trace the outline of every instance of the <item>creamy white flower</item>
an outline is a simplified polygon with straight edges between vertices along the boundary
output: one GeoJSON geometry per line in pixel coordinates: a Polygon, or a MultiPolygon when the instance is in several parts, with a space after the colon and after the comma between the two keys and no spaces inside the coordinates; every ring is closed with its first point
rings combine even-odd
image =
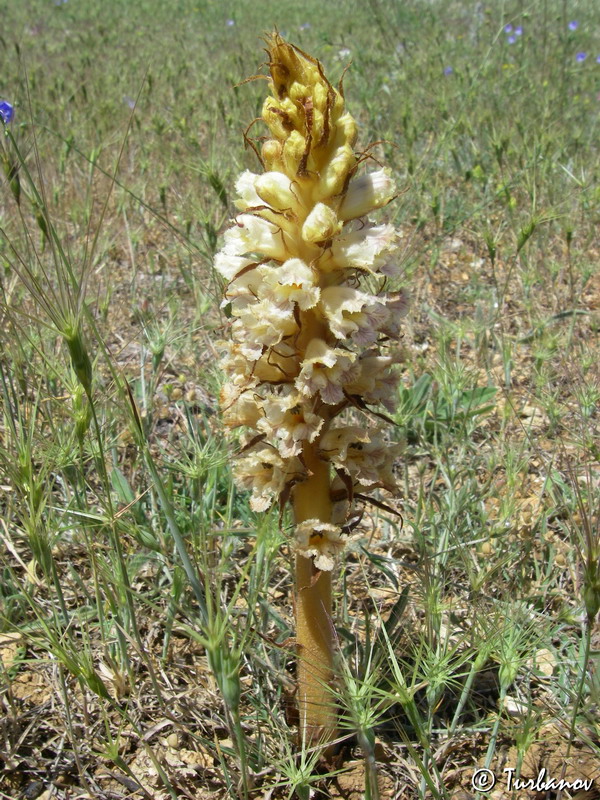
{"type": "Polygon", "coordinates": [[[221,362],[222,370],[229,376],[229,381],[243,390],[253,388],[263,381],[275,383],[285,380],[291,380],[297,375],[297,353],[292,347],[282,342],[255,361],[248,358],[244,353],[242,342],[227,342],[224,349],[225,353],[221,362]]]}
{"type": "Polygon", "coordinates": [[[286,383],[291,383],[298,374],[298,353],[293,345],[286,341],[282,341],[268,350],[253,366],[253,373],[259,380],[275,384],[286,383]]]}
{"type": "Polygon", "coordinates": [[[255,263],[255,259],[243,257],[237,255],[233,255],[224,251],[220,251],[215,255],[214,264],[215,269],[229,281],[233,281],[235,277],[251,264],[255,263]]]}
{"type": "Polygon", "coordinates": [[[241,391],[234,384],[228,383],[222,387],[220,395],[220,402],[222,410],[222,416],[224,424],[231,428],[243,426],[254,428],[263,415],[263,402],[255,391],[241,391]]]}
{"type": "Polygon", "coordinates": [[[385,264],[386,260],[394,246],[396,232],[392,225],[381,225],[377,226],[367,226],[336,237],[332,243],[332,254],[335,260],[342,266],[362,268],[375,271],[385,264]]]}
{"type": "Polygon", "coordinates": [[[274,439],[281,455],[285,458],[301,454],[304,441],[312,443],[318,435],[324,423],[323,417],[314,414],[303,400],[297,391],[292,390],[286,395],[265,398],[262,409],[263,417],[256,423],[256,428],[274,439]]]}
{"type": "Polygon", "coordinates": [[[299,375],[295,382],[296,387],[303,396],[311,397],[318,393],[326,404],[334,405],[344,400],[343,385],[358,375],[359,370],[354,363],[356,355],[350,351],[329,347],[324,340],[316,338],[309,342],[299,375]]]}
{"type": "Polygon", "coordinates": [[[393,198],[396,192],[396,186],[387,169],[382,169],[377,171],[360,176],[351,180],[346,194],[341,204],[338,214],[339,218],[345,221],[354,219],[368,214],[372,211],[385,205],[393,198]]]}
{"type": "Polygon", "coordinates": [[[262,283],[262,279],[256,268],[257,264],[253,261],[253,266],[239,276],[228,285],[222,302],[221,307],[231,304],[232,314],[235,315],[240,310],[256,302],[260,288],[262,283]]]}
{"type": "Polygon", "coordinates": [[[259,176],[246,169],[239,177],[235,186],[239,198],[236,202],[236,207],[242,211],[262,205],[263,201],[257,193],[255,186],[256,181],[259,176]]]}
{"type": "Polygon", "coordinates": [[[370,442],[363,444],[359,443],[356,447],[349,447],[348,456],[345,466],[348,472],[356,478],[362,486],[381,486],[392,493],[396,488],[396,481],[393,471],[394,463],[402,451],[402,445],[386,442],[382,430],[376,430],[369,433],[370,442]]]}
{"type": "Polygon", "coordinates": [[[388,411],[393,411],[397,402],[397,388],[400,376],[390,368],[397,362],[396,356],[366,356],[358,360],[359,371],[352,380],[346,386],[347,393],[351,395],[357,395],[370,404],[381,403],[388,411]]]}
{"type": "Polygon", "coordinates": [[[329,571],[333,569],[335,556],[345,548],[345,542],[341,528],[330,523],[326,523],[316,519],[309,519],[298,524],[295,528],[295,545],[297,552],[307,558],[313,558],[315,567],[320,570],[329,571]]]}
{"type": "Polygon", "coordinates": [[[224,237],[225,242],[223,251],[226,255],[241,256],[251,253],[258,253],[264,256],[280,261],[286,260],[288,251],[287,246],[286,235],[279,226],[260,217],[250,214],[240,214],[236,220],[236,224],[226,231],[224,237]]]}
{"type": "Polygon", "coordinates": [[[278,302],[296,303],[301,310],[306,310],[314,307],[318,302],[320,295],[320,290],[316,283],[316,276],[314,270],[301,260],[297,258],[293,258],[286,261],[279,267],[263,266],[258,270],[263,282],[259,290],[260,295],[278,302]]]}
{"type": "Polygon", "coordinates": [[[233,308],[232,313],[239,318],[233,324],[234,334],[237,340],[241,342],[270,347],[281,342],[284,337],[289,336],[297,331],[298,327],[293,315],[293,308],[288,305],[274,303],[270,300],[265,299],[245,306],[240,309],[233,308]]]}
{"type": "Polygon", "coordinates": [[[275,449],[265,447],[239,460],[235,467],[235,473],[238,484],[243,488],[252,490],[250,505],[253,510],[258,512],[267,510],[283,491],[288,483],[302,478],[305,473],[298,458],[284,460],[275,449]]]}
{"type": "Polygon", "coordinates": [[[339,339],[349,339],[359,346],[366,346],[376,341],[381,327],[388,317],[389,312],[384,304],[378,301],[371,296],[347,286],[331,286],[322,290],[321,295],[320,307],[329,325],[331,332],[339,339]]]}
{"type": "Polygon", "coordinates": [[[319,444],[319,449],[323,457],[335,463],[339,466],[346,461],[349,447],[356,444],[358,442],[365,443],[370,441],[368,429],[362,428],[358,426],[344,426],[342,427],[332,427],[322,437],[319,444]]]}
{"type": "Polygon", "coordinates": [[[356,122],[344,108],[343,98],[324,78],[321,67],[274,35],[269,46],[273,96],[263,104],[263,118],[271,134],[261,144],[260,158],[267,172],[258,175],[246,169],[236,181],[238,215],[224,235],[224,244],[213,265],[226,280],[227,342],[222,366],[226,377],[220,400],[224,422],[229,428],[245,427],[235,473],[238,484],[251,491],[251,508],[260,513],[277,501],[292,500],[296,517],[295,548],[321,570],[333,570],[335,556],[342,548],[355,497],[362,501],[367,492],[394,488],[393,463],[398,447],[386,441],[378,428],[370,428],[379,404],[393,410],[397,396],[396,355],[390,356],[389,339],[398,339],[406,303],[402,293],[374,295],[370,289],[387,284],[382,278],[400,273],[399,236],[391,225],[370,223],[365,216],[390,201],[397,190],[389,171],[381,169],[355,177],[361,159],[355,154],[356,122]],[[332,515],[322,514],[313,502],[313,488],[330,498],[332,515]],[[303,482],[305,492],[293,488],[303,482]]]}
{"type": "Polygon", "coordinates": [[[384,300],[387,309],[389,313],[385,322],[381,327],[381,331],[393,339],[398,339],[400,335],[400,329],[403,318],[407,315],[409,307],[409,298],[406,292],[401,291],[387,296],[384,300]]]}
{"type": "Polygon", "coordinates": [[[221,367],[225,373],[229,378],[229,385],[237,388],[240,392],[247,389],[252,388],[258,383],[258,379],[254,374],[255,365],[251,362],[241,353],[239,342],[221,342],[221,348],[223,352],[221,363],[221,367]]]}
{"type": "Polygon", "coordinates": [[[381,486],[392,492],[395,487],[395,480],[392,469],[395,460],[398,456],[401,448],[399,444],[392,444],[384,440],[382,433],[379,429],[363,430],[354,425],[341,428],[332,428],[322,438],[319,446],[322,457],[328,460],[337,468],[347,473],[352,479],[362,486],[381,486]]]}

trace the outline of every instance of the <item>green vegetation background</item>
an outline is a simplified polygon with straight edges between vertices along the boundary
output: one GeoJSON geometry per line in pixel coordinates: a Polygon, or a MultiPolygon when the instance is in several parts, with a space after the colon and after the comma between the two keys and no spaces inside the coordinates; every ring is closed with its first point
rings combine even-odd
{"type": "Polygon", "coordinates": [[[98,796],[135,791],[139,783],[153,796],[293,795],[316,785],[339,797],[343,781],[323,778],[312,755],[293,756],[292,676],[294,659],[290,552],[276,515],[252,515],[229,473],[234,443],[223,438],[218,421],[217,340],[227,333],[220,285],[210,266],[233,208],[233,186],[241,169],[259,169],[243,133],[259,114],[267,82],[243,80],[264,70],[260,36],[274,27],[323,63],[332,81],[344,76],[346,100],[360,127],[359,145],[392,170],[401,194],[381,215],[403,231],[402,281],[412,298],[398,411],[391,436],[407,443],[398,471],[403,529],[384,511],[370,510],[338,573],[336,621],[340,641],[339,694],[344,730],[366,757],[347,788],[377,796],[376,758],[382,797],[447,796],[469,785],[475,765],[498,765],[501,752],[525,771],[548,762],[559,771],[572,753],[597,764],[599,536],[598,532],[599,230],[600,15],[594,2],[451,2],[355,3],[67,2],[5,3],[0,34],[0,98],[15,105],[15,117],[0,150],[5,174],[0,196],[0,370],[3,420],[0,432],[0,656],[0,690],[7,723],[0,787],[7,797],[40,796],[52,784],[63,797],[69,782],[98,796]]]}

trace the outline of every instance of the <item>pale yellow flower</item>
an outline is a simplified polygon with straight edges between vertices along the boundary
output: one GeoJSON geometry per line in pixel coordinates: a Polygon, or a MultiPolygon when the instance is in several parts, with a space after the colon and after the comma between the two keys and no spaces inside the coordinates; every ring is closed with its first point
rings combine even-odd
{"type": "Polygon", "coordinates": [[[302,238],[305,242],[314,243],[327,241],[340,232],[342,227],[342,223],[338,218],[336,212],[329,206],[319,201],[313,208],[307,217],[301,229],[302,238]]]}
{"type": "Polygon", "coordinates": [[[238,460],[235,474],[239,485],[243,488],[252,490],[250,505],[253,510],[259,512],[267,510],[282,493],[288,484],[292,484],[303,472],[301,465],[297,458],[283,459],[277,451],[270,447],[264,447],[238,460]]]}
{"type": "Polygon", "coordinates": [[[295,529],[294,537],[296,549],[299,553],[307,558],[313,558],[315,566],[318,570],[332,571],[335,563],[334,558],[345,548],[345,538],[340,527],[330,523],[325,523],[317,519],[309,519],[297,525],[295,529]]]}
{"type": "Polygon", "coordinates": [[[292,390],[286,394],[279,397],[270,397],[263,402],[262,409],[263,416],[256,423],[256,429],[266,434],[273,439],[281,455],[285,458],[301,454],[304,442],[312,443],[316,439],[324,424],[323,417],[312,412],[310,408],[297,391],[292,390]]]}
{"type": "Polygon", "coordinates": [[[340,236],[333,240],[331,249],[333,257],[340,266],[355,267],[371,272],[375,272],[384,265],[395,248],[396,232],[393,226],[385,224],[377,226],[365,226],[340,236]]]}
{"type": "Polygon", "coordinates": [[[222,410],[224,424],[231,428],[243,426],[251,428],[255,427],[262,417],[262,403],[254,391],[240,391],[233,383],[228,383],[223,386],[220,396],[220,402],[222,410]]]}
{"type": "Polygon", "coordinates": [[[347,473],[361,488],[379,486],[389,489],[394,488],[393,464],[400,452],[401,446],[397,444],[392,444],[386,440],[382,431],[377,429],[363,430],[354,425],[341,428],[333,428],[323,435],[320,442],[321,453],[338,469],[347,473]]]}
{"type": "Polygon", "coordinates": [[[234,255],[223,250],[216,254],[214,262],[215,269],[229,281],[232,281],[250,265],[255,262],[255,259],[243,257],[238,255],[234,255]]]}
{"type": "Polygon", "coordinates": [[[286,259],[288,252],[288,245],[286,237],[282,228],[274,223],[252,214],[240,214],[236,219],[236,224],[225,232],[225,240],[224,251],[225,255],[241,256],[253,253],[259,253],[265,257],[281,261],[286,259]]]}
{"type": "Polygon", "coordinates": [[[265,299],[246,306],[239,310],[234,308],[233,313],[238,317],[233,325],[234,333],[241,343],[241,352],[252,361],[258,360],[262,354],[265,347],[272,347],[297,330],[297,325],[293,316],[293,310],[289,304],[277,304],[269,300],[265,299]]]}
{"type": "Polygon", "coordinates": [[[300,310],[308,310],[316,305],[320,297],[321,291],[317,284],[318,276],[312,268],[297,257],[286,261],[280,266],[275,267],[267,266],[260,267],[258,271],[262,279],[262,286],[257,290],[261,295],[280,303],[296,304],[300,310]]]}
{"type": "Polygon", "coordinates": [[[309,342],[299,375],[295,382],[296,387],[303,396],[311,397],[318,393],[325,404],[337,404],[344,400],[344,385],[358,374],[359,370],[355,364],[356,355],[350,351],[329,347],[324,340],[316,338],[309,342]]]}
{"type": "Polygon", "coordinates": [[[257,192],[255,186],[255,182],[259,176],[246,169],[239,177],[235,186],[238,197],[235,203],[236,207],[241,211],[245,211],[249,209],[258,207],[262,205],[263,201],[257,192]]]}
{"type": "Polygon", "coordinates": [[[345,388],[348,394],[360,396],[366,403],[374,405],[380,404],[392,412],[396,406],[399,375],[390,368],[396,363],[397,356],[390,356],[368,355],[359,359],[357,365],[359,369],[354,374],[353,379],[348,382],[345,388]]]}
{"type": "Polygon", "coordinates": [[[373,296],[347,286],[329,286],[322,290],[321,294],[320,307],[334,336],[341,340],[349,339],[358,346],[367,346],[376,341],[382,326],[389,316],[389,311],[383,303],[377,301],[373,296]]]}

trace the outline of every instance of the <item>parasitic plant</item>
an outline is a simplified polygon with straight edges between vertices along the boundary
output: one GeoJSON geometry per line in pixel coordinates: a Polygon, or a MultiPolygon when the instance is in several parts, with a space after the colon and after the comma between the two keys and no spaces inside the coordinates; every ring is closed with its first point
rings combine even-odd
{"type": "Polygon", "coordinates": [[[394,410],[397,379],[392,368],[398,359],[399,324],[407,303],[402,293],[383,293],[389,278],[399,273],[394,259],[397,234],[390,224],[369,224],[365,215],[387,204],[395,194],[395,185],[385,168],[357,175],[362,158],[354,153],[357,130],[355,120],[345,109],[343,90],[328,82],[320,63],[274,33],[267,38],[271,95],[265,100],[261,116],[269,131],[258,153],[264,172],[243,172],[236,183],[238,216],[224,235],[224,246],[215,259],[215,268],[227,281],[224,303],[232,315],[231,340],[224,344],[223,368],[226,378],[221,397],[224,422],[230,428],[241,426],[251,431],[236,463],[237,483],[251,491],[251,509],[262,513],[275,502],[293,504],[293,546],[296,556],[296,608],[299,708],[302,739],[307,743],[328,742],[336,736],[337,714],[331,686],[334,669],[334,630],[332,621],[331,578],[335,558],[357,518],[355,504],[377,488],[394,489],[392,468],[398,446],[385,441],[383,422],[391,421],[379,409],[394,410]]]}

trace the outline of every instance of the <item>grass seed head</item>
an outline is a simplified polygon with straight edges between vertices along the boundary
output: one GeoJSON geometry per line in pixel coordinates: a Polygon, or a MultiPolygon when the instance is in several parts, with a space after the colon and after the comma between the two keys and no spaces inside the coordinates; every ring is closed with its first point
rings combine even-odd
{"type": "Polygon", "coordinates": [[[91,395],[92,383],[92,365],[83,337],[79,324],[74,324],[63,329],[62,334],[68,348],[73,368],[78,379],[85,390],[86,394],[91,395]]]}

